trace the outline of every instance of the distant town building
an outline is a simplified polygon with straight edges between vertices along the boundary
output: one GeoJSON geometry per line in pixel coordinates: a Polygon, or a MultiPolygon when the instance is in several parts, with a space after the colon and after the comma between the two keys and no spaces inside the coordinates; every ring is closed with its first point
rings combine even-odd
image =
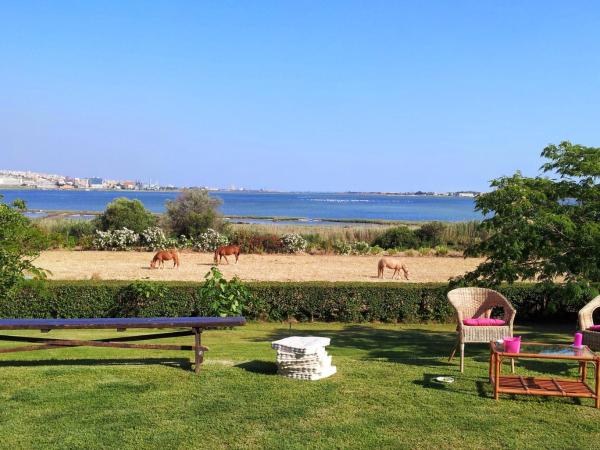
{"type": "Polygon", "coordinates": [[[123,189],[132,190],[136,188],[136,182],[132,181],[123,181],[119,183],[121,188],[123,189]]]}
{"type": "Polygon", "coordinates": [[[96,189],[100,189],[104,187],[104,183],[102,178],[94,177],[88,178],[89,188],[96,189]]]}

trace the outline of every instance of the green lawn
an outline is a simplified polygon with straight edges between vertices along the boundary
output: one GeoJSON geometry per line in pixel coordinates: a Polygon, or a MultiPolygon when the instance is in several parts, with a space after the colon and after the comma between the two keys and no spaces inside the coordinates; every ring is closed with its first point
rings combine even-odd
{"type": "MultiPolygon", "coordinates": [[[[0,447],[5,448],[245,448],[557,448],[593,448],[600,442],[600,412],[593,408],[593,400],[502,396],[500,403],[493,400],[487,379],[489,354],[486,345],[468,345],[465,374],[458,373],[458,361],[446,362],[454,338],[452,325],[410,325],[294,324],[292,333],[328,336],[333,339],[329,350],[339,371],[332,378],[315,382],[289,380],[275,375],[274,353],[269,342],[288,335],[287,325],[262,323],[231,330],[205,332],[203,341],[210,347],[200,376],[190,371],[191,352],[90,348],[61,349],[0,355],[0,447]],[[456,383],[440,387],[430,380],[437,375],[454,375],[456,383]]],[[[516,367],[522,373],[543,372],[572,377],[578,372],[574,364],[522,361],[516,367]]],[[[571,328],[520,328],[516,332],[531,340],[569,342],[571,328]]],[[[51,337],[97,338],[115,335],[105,331],[52,332],[51,337]]],[[[169,340],[173,342],[191,342],[191,337],[169,340]]]]}

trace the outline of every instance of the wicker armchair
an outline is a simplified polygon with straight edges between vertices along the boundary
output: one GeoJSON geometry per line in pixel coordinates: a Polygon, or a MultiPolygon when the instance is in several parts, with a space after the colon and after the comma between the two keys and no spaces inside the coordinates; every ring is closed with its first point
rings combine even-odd
{"type": "Polygon", "coordinates": [[[600,332],[588,330],[594,325],[593,318],[593,314],[596,309],[600,307],[600,296],[597,296],[588,303],[580,310],[578,314],[579,328],[583,335],[583,344],[589,346],[594,351],[600,351],[600,332]]]}
{"type": "Polygon", "coordinates": [[[464,347],[466,343],[488,343],[495,340],[501,339],[506,336],[513,337],[513,324],[516,312],[508,300],[499,293],[490,289],[470,287],[454,289],[447,294],[449,302],[456,309],[458,322],[457,329],[457,343],[450,356],[449,361],[453,358],[456,351],[460,346],[460,371],[464,372],[464,347]],[[489,318],[494,307],[503,307],[505,325],[497,326],[468,326],[463,324],[463,319],[480,318],[489,318]]]}

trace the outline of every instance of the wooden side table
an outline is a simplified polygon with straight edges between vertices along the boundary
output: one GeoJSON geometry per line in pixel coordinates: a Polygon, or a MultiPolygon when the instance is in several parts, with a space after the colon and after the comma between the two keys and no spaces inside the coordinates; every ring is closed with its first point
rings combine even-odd
{"type": "Polygon", "coordinates": [[[489,374],[490,382],[494,388],[494,398],[498,400],[501,393],[525,395],[555,396],[593,398],[595,402],[595,407],[600,409],[600,358],[586,346],[575,348],[570,345],[560,345],[536,343],[521,343],[520,353],[509,353],[504,350],[503,344],[495,342],[490,342],[490,361],[489,374]],[[504,358],[518,359],[572,360],[579,363],[579,377],[575,379],[562,379],[551,377],[538,377],[514,375],[501,375],[501,368],[502,362],[504,358]],[[589,362],[594,365],[595,385],[593,389],[587,382],[587,371],[589,362]]]}

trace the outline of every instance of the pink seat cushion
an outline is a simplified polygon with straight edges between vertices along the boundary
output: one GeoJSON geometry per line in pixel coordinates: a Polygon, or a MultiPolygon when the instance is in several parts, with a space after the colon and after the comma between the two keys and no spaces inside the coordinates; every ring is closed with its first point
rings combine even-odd
{"type": "Polygon", "coordinates": [[[462,324],[469,326],[498,326],[505,325],[505,321],[500,319],[484,318],[475,318],[473,319],[464,319],[462,324]]]}
{"type": "Polygon", "coordinates": [[[593,331],[600,331],[600,325],[594,325],[590,327],[589,326],[588,330],[593,331]]]}

